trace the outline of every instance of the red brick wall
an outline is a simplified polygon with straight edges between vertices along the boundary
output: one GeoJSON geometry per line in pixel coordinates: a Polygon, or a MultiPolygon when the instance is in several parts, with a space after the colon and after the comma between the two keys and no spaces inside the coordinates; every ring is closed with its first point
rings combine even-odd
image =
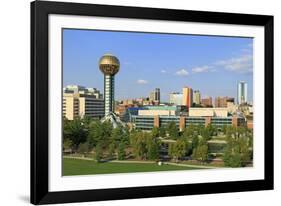
{"type": "Polygon", "coordinates": [[[159,116],[154,116],[154,127],[158,127],[159,128],[160,127],[160,123],[159,116]]]}
{"type": "Polygon", "coordinates": [[[205,117],[205,127],[207,127],[211,122],[211,117],[205,117]]]}
{"type": "Polygon", "coordinates": [[[247,124],[247,128],[252,129],[253,129],[253,121],[251,120],[250,122],[248,119],[247,124]]]}
{"type": "Polygon", "coordinates": [[[185,117],[180,117],[180,120],[179,125],[180,131],[183,131],[185,128],[185,117]]]}
{"type": "Polygon", "coordinates": [[[232,125],[233,127],[237,127],[238,125],[238,121],[237,117],[233,117],[232,120],[232,125]]]}

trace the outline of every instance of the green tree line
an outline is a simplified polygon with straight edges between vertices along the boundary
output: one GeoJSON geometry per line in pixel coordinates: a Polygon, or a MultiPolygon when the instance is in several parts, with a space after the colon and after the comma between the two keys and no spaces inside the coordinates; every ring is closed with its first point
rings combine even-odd
{"type": "Polygon", "coordinates": [[[236,128],[231,126],[219,128],[209,125],[206,127],[203,125],[190,125],[181,132],[176,123],[172,122],[160,128],[155,127],[150,131],[141,131],[133,129],[117,127],[113,128],[111,122],[103,122],[86,117],[82,119],[78,118],[71,121],[64,119],[63,124],[63,147],[65,151],[69,150],[83,154],[93,153],[97,161],[104,159],[116,159],[123,160],[127,158],[132,158],[140,160],[159,160],[161,149],[165,143],[161,140],[170,140],[170,142],[166,143],[168,147],[167,151],[168,155],[172,161],[178,162],[185,157],[189,157],[202,162],[208,161],[209,157],[209,148],[208,141],[220,133],[224,134],[227,142],[222,159],[223,159],[225,166],[234,167],[240,167],[245,165],[253,159],[253,135],[252,131],[244,127],[240,127],[236,128]]]}

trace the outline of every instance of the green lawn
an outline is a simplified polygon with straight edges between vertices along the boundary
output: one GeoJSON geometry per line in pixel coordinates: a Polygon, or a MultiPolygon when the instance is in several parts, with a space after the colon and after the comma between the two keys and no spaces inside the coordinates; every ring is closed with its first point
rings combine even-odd
{"type": "Polygon", "coordinates": [[[94,161],[74,159],[64,158],[63,161],[63,176],[76,175],[102,174],[120,173],[143,172],[163,171],[180,170],[189,170],[198,169],[196,168],[192,168],[179,166],[167,165],[162,165],[160,166],[156,164],[158,163],[118,163],[114,162],[98,163],[94,161]]]}

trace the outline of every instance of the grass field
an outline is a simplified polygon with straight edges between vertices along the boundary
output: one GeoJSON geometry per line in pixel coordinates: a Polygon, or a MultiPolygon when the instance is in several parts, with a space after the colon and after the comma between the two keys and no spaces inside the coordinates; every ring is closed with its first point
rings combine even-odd
{"type": "Polygon", "coordinates": [[[162,165],[160,166],[156,164],[158,163],[120,163],[114,162],[98,163],[94,161],[74,159],[64,158],[63,161],[63,176],[75,175],[79,175],[102,174],[121,173],[144,172],[164,171],[179,170],[189,170],[198,169],[196,168],[184,167],[180,166],[168,165],[162,165]]]}

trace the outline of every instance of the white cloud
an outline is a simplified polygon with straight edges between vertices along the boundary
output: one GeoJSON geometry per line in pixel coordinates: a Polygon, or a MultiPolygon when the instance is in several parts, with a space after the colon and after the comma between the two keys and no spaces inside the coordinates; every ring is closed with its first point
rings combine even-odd
{"type": "Polygon", "coordinates": [[[212,72],[215,70],[210,70],[214,67],[210,66],[205,65],[207,66],[196,67],[192,68],[192,72],[195,73],[199,73],[212,71],[212,72]]]}
{"type": "Polygon", "coordinates": [[[245,54],[239,57],[233,58],[227,60],[223,60],[216,62],[216,65],[221,66],[226,70],[235,72],[240,73],[251,73],[253,70],[253,56],[249,54],[245,54]]]}
{"type": "Polygon", "coordinates": [[[167,73],[167,71],[165,70],[161,70],[161,73],[167,73]]]}
{"type": "Polygon", "coordinates": [[[139,79],[138,81],[137,79],[137,84],[147,84],[149,82],[147,80],[139,79]]]}
{"type": "Polygon", "coordinates": [[[182,76],[187,76],[189,74],[187,70],[183,69],[180,70],[175,73],[175,75],[182,76]]]}

